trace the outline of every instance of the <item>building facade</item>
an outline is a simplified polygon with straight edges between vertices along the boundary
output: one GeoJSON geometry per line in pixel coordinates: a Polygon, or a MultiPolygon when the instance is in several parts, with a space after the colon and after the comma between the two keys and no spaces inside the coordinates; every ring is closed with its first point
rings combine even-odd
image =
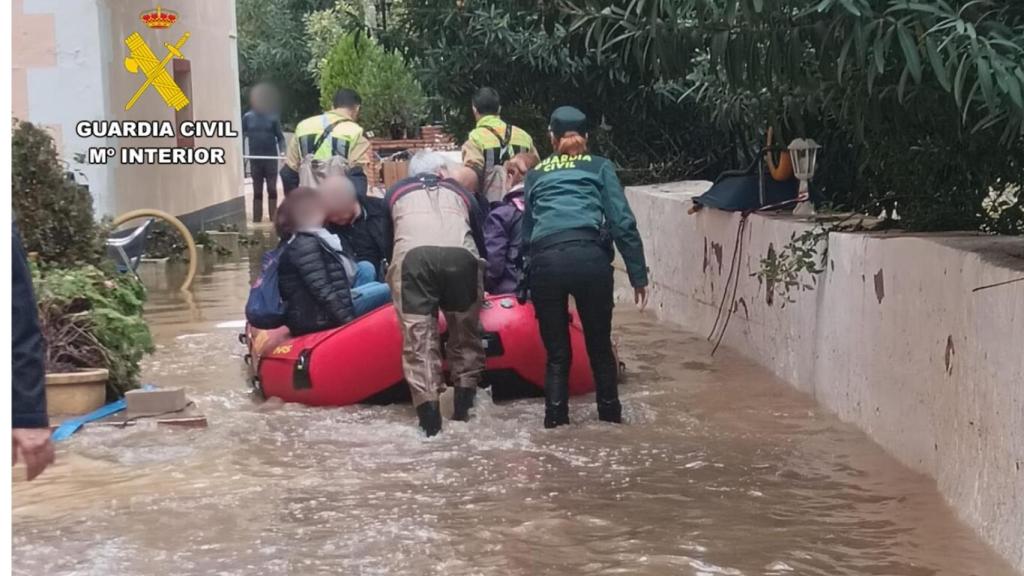
{"type": "Polygon", "coordinates": [[[141,15],[158,7],[154,0],[13,0],[13,117],[34,123],[50,131],[68,168],[84,176],[94,197],[97,216],[115,215],[139,208],[157,208],[178,216],[195,229],[220,222],[245,222],[241,139],[237,137],[157,138],[81,138],[75,131],[79,121],[216,121],[228,120],[239,131],[240,105],[234,0],[173,0],[160,8],[177,13],[173,26],[153,30],[141,21],[141,15]],[[164,67],[191,102],[177,112],[150,86],[128,111],[124,106],[147,79],[143,72],[131,73],[124,62],[131,55],[124,39],[137,31],[160,60],[168,53],[166,45],[175,45],[186,31],[191,34],[180,50],[184,58],[175,58],[164,67]],[[166,164],[122,165],[116,157],[103,164],[88,164],[88,149],[101,146],[120,148],[135,146],[154,147],[194,146],[224,148],[225,163],[218,165],[176,165],[166,164]]]}

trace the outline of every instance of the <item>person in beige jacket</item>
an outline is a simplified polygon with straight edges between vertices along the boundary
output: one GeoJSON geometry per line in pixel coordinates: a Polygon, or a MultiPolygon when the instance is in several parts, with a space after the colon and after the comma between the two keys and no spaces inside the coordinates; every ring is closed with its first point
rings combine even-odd
{"type": "Polygon", "coordinates": [[[409,385],[421,427],[428,437],[439,433],[442,426],[438,397],[445,385],[442,369],[441,339],[438,330],[438,311],[444,313],[448,329],[447,353],[455,395],[454,420],[467,421],[484,368],[485,355],[481,338],[479,320],[483,291],[483,259],[482,214],[472,191],[477,186],[477,177],[473,169],[448,162],[443,154],[424,150],[413,157],[409,166],[411,176],[394,184],[385,197],[393,232],[393,259],[387,274],[403,337],[403,371],[409,385]]]}

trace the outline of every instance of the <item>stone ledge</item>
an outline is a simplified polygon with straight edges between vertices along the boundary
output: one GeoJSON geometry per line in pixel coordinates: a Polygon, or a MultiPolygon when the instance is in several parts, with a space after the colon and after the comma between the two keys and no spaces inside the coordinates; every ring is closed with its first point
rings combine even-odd
{"type": "MultiPolygon", "coordinates": [[[[860,429],[909,467],[929,475],[958,514],[1017,569],[1024,571],[1024,306],[1024,284],[1018,283],[974,292],[974,288],[1020,278],[1024,267],[1024,239],[963,234],[831,233],[828,263],[814,290],[796,293],[794,302],[783,307],[768,300],[765,287],[753,276],[770,245],[777,249],[814,224],[793,217],[755,214],[749,218],[737,267],[739,276],[733,313],[723,342],[748,356],[860,429]]],[[[740,215],[708,209],[688,215],[691,197],[707,189],[709,182],[681,182],[626,189],[644,239],[652,286],[649,309],[659,317],[705,336],[712,329],[729,273],[740,215]]]]}

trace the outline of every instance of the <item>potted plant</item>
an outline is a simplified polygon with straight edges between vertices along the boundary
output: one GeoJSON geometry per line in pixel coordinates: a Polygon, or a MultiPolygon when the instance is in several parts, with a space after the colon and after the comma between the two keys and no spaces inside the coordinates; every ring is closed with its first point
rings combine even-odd
{"type": "Polygon", "coordinates": [[[45,357],[47,372],[48,411],[53,414],[83,413],[100,406],[108,399],[136,386],[140,360],[153,348],[151,336],[141,314],[146,290],[133,276],[118,274],[111,263],[104,260],[102,234],[94,219],[91,193],[87,189],[66,178],[51,137],[44,131],[25,121],[15,125],[12,141],[12,204],[27,251],[32,255],[33,280],[41,328],[46,342],[45,357]]]}
{"type": "Polygon", "coordinates": [[[48,411],[52,414],[76,414],[90,411],[104,404],[108,398],[120,396],[135,386],[142,355],[153,350],[150,333],[141,316],[144,292],[142,285],[129,275],[110,276],[95,266],[43,269],[34,265],[33,272],[41,329],[46,342],[45,353],[47,380],[48,411]]]}

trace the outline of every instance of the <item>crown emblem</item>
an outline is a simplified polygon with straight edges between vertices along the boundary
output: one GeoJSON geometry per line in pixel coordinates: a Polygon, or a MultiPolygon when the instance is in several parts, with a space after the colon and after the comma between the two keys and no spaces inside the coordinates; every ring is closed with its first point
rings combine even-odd
{"type": "Polygon", "coordinates": [[[158,4],[156,9],[143,12],[140,15],[140,20],[148,27],[152,29],[168,29],[176,22],[178,17],[176,11],[163,10],[158,4]]]}

